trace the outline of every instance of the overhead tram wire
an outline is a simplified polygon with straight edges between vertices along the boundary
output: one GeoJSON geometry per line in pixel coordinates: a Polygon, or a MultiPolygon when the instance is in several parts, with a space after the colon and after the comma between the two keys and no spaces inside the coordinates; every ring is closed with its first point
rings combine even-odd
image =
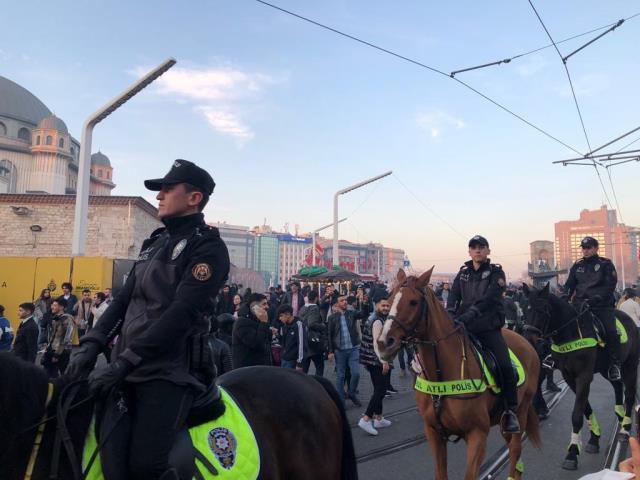
{"type": "MultiPolygon", "coordinates": [[[[563,56],[541,17],[531,0],[528,0],[529,3],[545,32],[552,43],[561,60],[567,76],[574,101],[575,105],[588,148],[588,151],[592,153],[592,149],[577,98],[569,70],[567,66],[567,59],[563,56]]],[[[600,184],[608,205],[612,208],[612,203],[607,192],[596,162],[594,159],[591,159],[600,184]]],[[[612,189],[613,191],[613,186],[611,183],[612,189]]]]}
{"type": "Polygon", "coordinates": [[[583,155],[580,151],[524,118],[485,94],[463,81],[453,77],[441,70],[377,45],[316,21],[263,0],[255,0],[256,2],[324,29],[379,51],[395,57],[453,80],[519,120],[547,137],[560,144],[579,155],[583,155]]]}
{"type": "MultiPolygon", "coordinates": [[[[555,41],[555,46],[583,36],[608,28],[609,30],[584,45],[565,58],[569,57],[609,32],[621,25],[623,23],[640,15],[640,12],[612,23],[607,24],[576,35],[574,35],[556,42],[555,41]]],[[[522,53],[499,60],[475,66],[452,71],[449,75],[453,78],[456,74],[465,72],[502,64],[510,63],[512,61],[554,46],[551,42],[550,44],[522,53]]]]}

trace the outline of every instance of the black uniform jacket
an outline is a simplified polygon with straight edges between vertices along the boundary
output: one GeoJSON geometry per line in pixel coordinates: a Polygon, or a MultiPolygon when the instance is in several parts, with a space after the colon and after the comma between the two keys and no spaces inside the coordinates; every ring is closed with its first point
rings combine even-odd
{"type": "Polygon", "coordinates": [[[504,310],[502,302],[502,298],[506,283],[504,272],[499,264],[491,264],[488,259],[478,270],[474,269],[472,261],[468,261],[462,266],[453,283],[447,302],[447,309],[455,318],[468,311],[474,312],[474,318],[466,323],[467,329],[474,334],[499,329],[504,326],[504,310]]]}
{"type": "Polygon", "coordinates": [[[588,258],[583,258],[575,262],[571,268],[565,286],[566,292],[570,299],[575,292],[575,300],[582,301],[589,300],[591,307],[613,307],[615,303],[614,294],[617,283],[617,274],[613,263],[607,258],[595,255],[588,258]],[[593,299],[596,295],[602,298],[598,301],[593,299]]]}
{"type": "Polygon", "coordinates": [[[15,341],[13,347],[13,353],[20,358],[28,362],[35,362],[37,354],[37,342],[39,333],[39,329],[33,316],[20,324],[17,330],[15,341]]]}
{"type": "Polygon", "coordinates": [[[203,314],[227,277],[230,267],[228,251],[216,228],[206,225],[202,213],[183,217],[170,218],[164,221],[166,227],[154,231],[149,239],[145,240],[138,258],[127,279],[125,285],[102,316],[99,323],[82,338],[81,342],[96,341],[102,346],[118,336],[111,358],[121,357],[132,363],[135,367],[127,377],[128,382],[141,382],[160,379],[201,388],[200,382],[190,373],[189,352],[190,336],[208,333],[209,325],[203,314]]]}

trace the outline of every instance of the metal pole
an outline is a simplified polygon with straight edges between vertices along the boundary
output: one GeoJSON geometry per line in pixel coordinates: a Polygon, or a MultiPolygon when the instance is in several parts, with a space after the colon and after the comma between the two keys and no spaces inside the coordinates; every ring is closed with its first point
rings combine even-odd
{"type": "Polygon", "coordinates": [[[334,196],[334,204],[333,208],[334,212],[333,235],[333,245],[332,249],[333,259],[332,258],[333,267],[339,265],[338,244],[338,197],[349,192],[390,175],[394,172],[389,171],[388,172],[366,180],[338,191],[334,196]]]}
{"type": "Polygon", "coordinates": [[[170,58],[136,82],[121,94],[113,99],[91,115],[84,123],[81,138],[81,143],[79,155],[79,165],[74,224],[74,229],[72,243],[72,256],[81,256],[85,255],[88,215],[88,204],[90,189],[90,166],[92,131],[95,126],[168,70],[176,63],[176,59],[170,58]]]}
{"type": "MultiPolygon", "coordinates": [[[[333,226],[334,222],[329,224],[325,225],[317,229],[312,232],[312,266],[315,266],[316,256],[316,252],[315,248],[316,242],[316,234],[320,232],[321,231],[333,226]]],[[[344,222],[347,218],[346,216],[338,221],[338,223],[344,222]]]]}

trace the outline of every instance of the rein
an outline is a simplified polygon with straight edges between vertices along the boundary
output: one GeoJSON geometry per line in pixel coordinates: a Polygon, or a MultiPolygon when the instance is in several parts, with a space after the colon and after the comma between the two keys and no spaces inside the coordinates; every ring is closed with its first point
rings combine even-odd
{"type": "Polygon", "coordinates": [[[551,318],[551,313],[549,307],[544,313],[546,319],[542,330],[531,325],[524,325],[523,330],[532,332],[540,335],[543,340],[551,339],[559,333],[559,332],[575,322],[577,323],[578,333],[581,340],[583,337],[579,322],[580,318],[590,311],[588,307],[582,310],[582,312],[578,313],[566,322],[552,331],[547,333],[543,332],[547,330],[548,324],[551,318]]]}

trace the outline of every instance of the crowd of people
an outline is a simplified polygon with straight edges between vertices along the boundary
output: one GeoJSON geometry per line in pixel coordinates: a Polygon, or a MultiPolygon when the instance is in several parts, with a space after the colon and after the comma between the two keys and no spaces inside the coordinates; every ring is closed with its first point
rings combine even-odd
{"type": "Polygon", "coordinates": [[[79,339],[95,326],[111,301],[112,293],[110,288],[94,293],[87,289],[83,289],[80,299],[72,293],[73,287],[68,281],[62,284],[62,295],[54,296],[49,288],[42,289],[40,295],[32,301],[21,303],[15,313],[19,322],[15,337],[4,306],[0,305],[0,351],[11,351],[17,356],[28,362],[35,362],[40,354],[39,361],[51,379],[63,374],[69,362],[73,346],[78,345],[79,339]]]}

